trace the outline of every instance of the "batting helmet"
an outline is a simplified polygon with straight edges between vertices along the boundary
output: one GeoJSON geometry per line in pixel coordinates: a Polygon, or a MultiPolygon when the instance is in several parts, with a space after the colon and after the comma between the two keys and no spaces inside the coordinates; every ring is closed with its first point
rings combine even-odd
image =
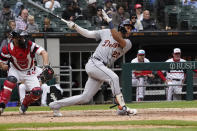
{"type": "Polygon", "coordinates": [[[127,33],[127,29],[126,31],[125,26],[131,26],[132,29],[135,27],[131,24],[129,19],[127,19],[123,21],[122,22],[118,27],[118,32],[119,30],[122,34],[126,34],[127,33]]]}

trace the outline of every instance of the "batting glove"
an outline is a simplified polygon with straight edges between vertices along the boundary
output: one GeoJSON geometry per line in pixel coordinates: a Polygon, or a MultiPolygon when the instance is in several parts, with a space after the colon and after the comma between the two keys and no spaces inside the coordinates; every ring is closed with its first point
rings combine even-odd
{"type": "Polygon", "coordinates": [[[104,10],[102,8],[102,15],[104,20],[108,22],[108,23],[112,21],[112,19],[108,17],[108,16],[104,10]]]}
{"type": "Polygon", "coordinates": [[[68,23],[67,21],[67,25],[70,29],[74,30],[76,25],[74,22],[70,21],[68,23]]]}

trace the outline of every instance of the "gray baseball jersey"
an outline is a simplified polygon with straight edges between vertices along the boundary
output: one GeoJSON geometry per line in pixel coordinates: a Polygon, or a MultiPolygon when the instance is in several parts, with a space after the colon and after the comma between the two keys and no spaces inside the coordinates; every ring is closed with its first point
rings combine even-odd
{"type": "Polygon", "coordinates": [[[129,39],[125,39],[126,43],[126,46],[123,48],[121,48],[118,42],[114,40],[114,39],[111,33],[110,29],[102,29],[104,30],[100,30],[96,31],[96,35],[97,39],[96,37],[97,40],[101,39],[101,41],[93,55],[95,57],[100,58],[98,59],[103,60],[103,62],[110,66],[119,58],[124,54],[130,49],[132,45],[130,40],[129,39]]]}

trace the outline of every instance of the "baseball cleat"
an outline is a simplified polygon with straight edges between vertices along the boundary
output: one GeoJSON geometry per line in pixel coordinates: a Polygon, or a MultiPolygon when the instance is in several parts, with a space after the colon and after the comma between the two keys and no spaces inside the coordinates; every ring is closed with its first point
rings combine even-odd
{"type": "Polygon", "coordinates": [[[26,110],[27,112],[28,107],[27,107],[22,104],[19,108],[19,113],[21,114],[25,114],[26,110]]]}
{"type": "Polygon", "coordinates": [[[126,108],[120,109],[117,110],[117,115],[136,115],[137,114],[137,110],[135,109],[131,109],[127,107],[126,108]]]}
{"type": "Polygon", "coordinates": [[[137,114],[137,110],[135,109],[131,109],[127,107],[127,111],[128,115],[131,114],[132,115],[136,115],[137,114]]]}
{"type": "Polygon", "coordinates": [[[62,117],[63,116],[61,112],[60,114],[60,111],[57,109],[53,109],[53,116],[56,117],[62,117]]]}
{"type": "Polygon", "coordinates": [[[5,104],[4,103],[0,103],[0,115],[4,112],[5,106],[5,104]]]}
{"type": "Polygon", "coordinates": [[[55,105],[54,101],[53,103],[52,101],[49,105],[49,106],[51,109],[52,111],[53,109],[53,116],[55,117],[59,117],[64,116],[60,113],[59,108],[55,108],[54,104],[55,105]]]}

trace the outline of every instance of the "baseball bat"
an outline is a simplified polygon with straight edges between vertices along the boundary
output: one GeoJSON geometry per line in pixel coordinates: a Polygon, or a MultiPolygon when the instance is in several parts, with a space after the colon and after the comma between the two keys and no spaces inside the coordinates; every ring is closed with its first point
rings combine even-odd
{"type": "Polygon", "coordinates": [[[31,0],[28,0],[28,3],[36,7],[36,8],[40,8],[39,9],[46,12],[47,13],[48,13],[53,16],[59,19],[67,24],[68,22],[68,21],[62,18],[57,15],[56,15],[52,12],[49,10],[45,8],[40,5],[39,5],[31,0]]]}

